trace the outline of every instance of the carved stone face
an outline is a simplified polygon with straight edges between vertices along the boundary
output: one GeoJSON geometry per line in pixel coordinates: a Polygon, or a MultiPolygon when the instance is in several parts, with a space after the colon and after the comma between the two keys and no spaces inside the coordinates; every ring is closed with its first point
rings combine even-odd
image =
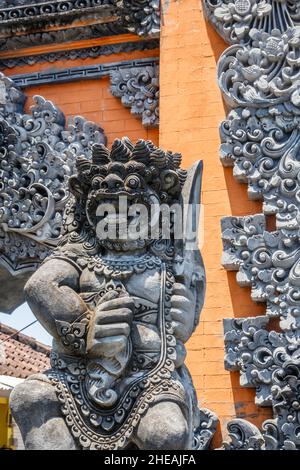
{"type": "Polygon", "coordinates": [[[144,247],[159,237],[159,230],[160,209],[163,203],[168,207],[180,200],[182,188],[186,178],[186,172],[180,168],[181,155],[163,151],[154,146],[152,142],[140,140],[135,145],[126,137],[121,140],[116,139],[110,151],[103,145],[99,144],[94,145],[92,151],[92,160],[78,158],[76,163],[78,174],[69,180],[70,190],[75,195],[82,213],[86,212],[86,217],[90,226],[94,230],[101,245],[107,248],[119,251],[128,251],[144,247]]]}
{"type": "Polygon", "coordinates": [[[143,247],[150,242],[149,236],[152,225],[158,221],[156,215],[159,210],[159,195],[147,184],[147,169],[142,163],[134,162],[128,162],[124,164],[120,162],[112,162],[107,167],[107,176],[98,175],[93,178],[91,189],[88,195],[86,211],[90,224],[96,227],[96,234],[102,245],[114,245],[115,248],[132,249],[143,247]]]}

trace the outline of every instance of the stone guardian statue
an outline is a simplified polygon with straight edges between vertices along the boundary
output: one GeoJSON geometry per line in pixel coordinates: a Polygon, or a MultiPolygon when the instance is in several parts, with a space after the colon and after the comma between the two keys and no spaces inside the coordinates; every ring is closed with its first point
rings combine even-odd
{"type": "Polygon", "coordinates": [[[197,206],[199,202],[202,166],[198,161],[188,172],[180,168],[181,155],[161,150],[148,141],[139,140],[134,146],[127,137],[114,142],[110,151],[102,144],[93,145],[92,160],[81,157],[77,159],[77,175],[70,177],[69,184],[72,196],[65,209],[62,240],[60,244],[28,281],[25,288],[26,298],[37,319],[53,337],[53,350],[51,356],[51,369],[42,374],[34,375],[15,388],[11,396],[10,405],[15,419],[20,429],[27,449],[199,449],[205,447],[210,439],[208,423],[203,436],[203,417],[215,426],[213,414],[199,410],[192,380],[184,363],[186,354],[184,343],[189,339],[198,323],[205,290],[205,274],[199,250],[188,246],[190,233],[195,225],[197,231],[197,206]],[[165,237],[166,217],[159,210],[172,207],[188,208],[184,213],[182,237],[176,238],[174,215],[169,216],[169,236],[165,237]],[[129,223],[132,229],[140,225],[137,238],[128,232],[124,238],[122,227],[129,223]],[[141,214],[134,212],[133,206],[144,208],[144,214],[151,215],[143,225],[139,224],[141,214]],[[112,207],[116,213],[111,213],[105,207],[112,207]],[[100,230],[106,223],[106,232],[100,230]]]}

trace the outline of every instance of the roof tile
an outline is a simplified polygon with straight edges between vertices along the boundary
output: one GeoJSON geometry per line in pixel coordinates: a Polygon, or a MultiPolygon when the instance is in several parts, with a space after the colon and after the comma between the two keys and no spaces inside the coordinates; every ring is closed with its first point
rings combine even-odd
{"type": "Polygon", "coordinates": [[[20,333],[16,330],[4,324],[0,323],[0,375],[4,375],[22,378],[26,378],[31,375],[37,373],[42,372],[50,368],[49,353],[50,355],[51,348],[39,342],[33,338],[20,333]]]}

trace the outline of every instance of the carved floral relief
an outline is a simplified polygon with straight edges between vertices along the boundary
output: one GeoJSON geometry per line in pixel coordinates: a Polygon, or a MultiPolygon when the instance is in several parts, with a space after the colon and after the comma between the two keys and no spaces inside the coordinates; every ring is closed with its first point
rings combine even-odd
{"type": "Polygon", "coordinates": [[[230,108],[226,119],[220,126],[221,145],[220,154],[224,166],[233,166],[233,173],[239,182],[248,184],[248,198],[262,200],[264,213],[245,217],[227,217],[222,220],[222,234],[224,250],[222,263],[226,269],[237,271],[237,282],[242,286],[250,286],[252,300],[266,303],[266,316],[243,319],[224,320],[226,357],[225,365],[228,370],[240,370],[240,385],[255,388],[257,406],[272,406],[274,418],[265,422],[261,431],[245,420],[235,419],[228,426],[230,441],[223,444],[224,449],[299,449],[298,429],[299,425],[299,317],[300,301],[299,252],[299,146],[300,142],[299,123],[299,34],[298,27],[300,18],[299,1],[269,0],[204,1],[206,13],[217,30],[228,43],[232,44],[221,56],[218,65],[219,84],[225,100],[230,108]],[[280,331],[274,331],[269,324],[271,318],[279,318],[280,331]],[[276,228],[268,231],[266,220],[269,216],[275,217],[276,228]]]}

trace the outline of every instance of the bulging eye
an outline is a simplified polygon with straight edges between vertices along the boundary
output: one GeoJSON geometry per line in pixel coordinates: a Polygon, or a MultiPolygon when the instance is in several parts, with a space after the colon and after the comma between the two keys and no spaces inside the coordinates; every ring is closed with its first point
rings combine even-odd
{"type": "Polygon", "coordinates": [[[93,179],[92,184],[92,189],[96,190],[99,189],[100,189],[102,181],[103,181],[103,178],[99,177],[97,177],[93,179]]]}
{"type": "Polygon", "coordinates": [[[141,186],[141,182],[140,178],[136,175],[131,175],[127,177],[125,181],[125,185],[127,188],[134,189],[139,189],[141,186]]]}

